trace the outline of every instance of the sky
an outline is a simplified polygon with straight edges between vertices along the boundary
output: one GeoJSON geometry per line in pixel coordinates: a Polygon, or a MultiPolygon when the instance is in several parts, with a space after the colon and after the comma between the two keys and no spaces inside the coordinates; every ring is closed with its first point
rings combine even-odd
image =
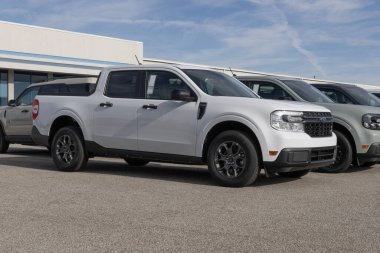
{"type": "Polygon", "coordinates": [[[219,0],[74,0],[27,0],[23,1],[0,0],[0,20],[28,24],[139,41],[144,42],[144,57],[216,66],[237,68],[265,72],[283,74],[356,83],[380,85],[380,0],[219,0]]]}

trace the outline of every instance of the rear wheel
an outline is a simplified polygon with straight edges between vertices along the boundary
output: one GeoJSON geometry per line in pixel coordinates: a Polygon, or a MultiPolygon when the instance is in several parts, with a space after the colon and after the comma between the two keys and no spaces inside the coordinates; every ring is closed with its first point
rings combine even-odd
{"type": "Polygon", "coordinates": [[[286,178],[300,178],[304,176],[310,172],[310,170],[301,170],[301,171],[285,172],[278,172],[279,175],[286,178]]]}
{"type": "Polygon", "coordinates": [[[346,171],[350,166],[352,162],[353,156],[353,151],[351,143],[348,138],[344,134],[339,131],[334,130],[335,135],[336,133],[337,139],[337,152],[336,159],[335,163],[327,167],[323,167],[319,169],[319,171],[324,172],[337,173],[346,171]]]}
{"type": "Polygon", "coordinates": [[[54,162],[57,168],[63,171],[71,171],[69,172],[77,171],[84,168],[86,165],[88,160],[88,156],[85,150],[82,135],[77,127],[70,126],[61,128],[55,135],[51,147],[51,154],[54,162]]]}
{"type": "Polygon", "coordinates": [[[6,141],[5,134],[3,131],[3,130],[0,126],[0,153],[5,153],[7,152],[9,147],[9,143],[6,141]]]}
{"type": "Polygon", "coordinates": [[[244,133],[237,131],[231,130],[220,133],[211,143],[208,150],[208,167],[211,175],[221,186],[236,187],[243,187],[252,184],[258,176],[259,172],[259,162],[256,148],[250,139],[244,133]]]}
{"type": "Polygon", "coordinates": [[[144,166],[148,164],[150,162],[147,160],[142,159],[128,158],[123,159],[130,165],[133,166],[144,166]]]}

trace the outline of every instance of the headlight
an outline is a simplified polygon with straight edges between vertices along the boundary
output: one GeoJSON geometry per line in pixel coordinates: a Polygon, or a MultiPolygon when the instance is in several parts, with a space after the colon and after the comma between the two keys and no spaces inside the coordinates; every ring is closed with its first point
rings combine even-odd
{"type": "Polygon", "coordinates": [[[380,115],[370,114],[364,114],[362,118],[362,124],[365,128],[373,130],[380,130],[380,115]]]}
{"type": "Polygon", "coordinates": [[[291,111],[275,111],[271,113],[271,125],[274,129],[283,131],[300,132],[304,132],[303,116],[303,112],[291,111]]]}

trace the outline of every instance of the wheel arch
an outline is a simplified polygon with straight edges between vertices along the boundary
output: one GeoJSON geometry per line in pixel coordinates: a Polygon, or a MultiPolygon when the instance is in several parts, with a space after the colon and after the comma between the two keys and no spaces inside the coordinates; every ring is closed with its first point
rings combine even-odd
{"type": "Polygon", "coordinates": [[[50,147],[54,137],[54,136],[57,132],[57,131],[63,127],[68,126],[74,126],[78,128],[81,134],[81,136],[84,140],[84,136],[83,131],[80,125],[77,120],[70,116],[64,115],[62,116],[60,116],[55,119],[52,124],[49,131],[49,138],[48,142],[50,147]]]}
{"type": "Polygon", "coordinates": [[[263,165],[263,162],[262,147],[258,137],[255,133],[250,127],[243,123],[235,120],[227,120],[218,123],[213,126],[207,133],[203,141],[202,150],[202,159],[205,163],[207,160],[207,155],[208,149],[212,141],[216,136],[222,132],[230,130],[234,130],[239,131],[244,133],[251,139],[257,150],[258,154],[260,169],[263,165]]]}
{"type": "Polygon", "coordinates": [[[356,161],[357,159],[357,151],[355,139],[353,135],[348,128],[344,126],[341,124],[334,122],[333,125],[333,130],[336,130],[340,132],[346,136],[349,140],[351,144],[353,152],[353,161],[356,161]]]}

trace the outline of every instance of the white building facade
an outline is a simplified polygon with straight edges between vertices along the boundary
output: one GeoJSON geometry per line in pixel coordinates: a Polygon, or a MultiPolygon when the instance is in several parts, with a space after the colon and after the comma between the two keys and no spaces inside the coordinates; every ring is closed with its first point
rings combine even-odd
{"type": "Polygon", "coordinates": [[[105,66],[116,65],[137,64],[137,59],[143,59],[143,43],[139,42],[72,32],[0,21],[0,105],[6,105],[7,101],[16,97],[31,83],[39,82],[63,77],[76,76],[94,76],[98,75],[101,68],[105,66]]]}

